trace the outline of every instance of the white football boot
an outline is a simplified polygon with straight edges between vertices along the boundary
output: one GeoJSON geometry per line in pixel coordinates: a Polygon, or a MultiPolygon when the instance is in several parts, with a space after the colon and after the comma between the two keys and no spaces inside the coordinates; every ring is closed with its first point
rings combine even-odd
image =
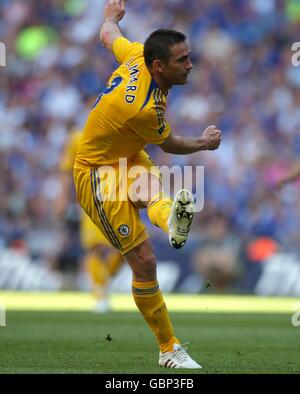
{"type": "Polygon", "coordinates": [[[200,365],[190,357],[186,351],[186,348],[179,344],[174,344],[173,347],[173,351],[171,352],[160,353],[159,358],[159,365],[162,367],[170,368],[185,369],[199,369],[203,367],[200,365]]]}
{"type": "Polygon", "coordinates": [[[186,189],[181,189],[177,193],[172,206],[170,216],[168,220],[169,232],[169,241],[172,246],[177,249],[183,247],[187,239],[188,234],[191,226],[194,214],[195,209],[194,198],[192,194],[186,189]]]}

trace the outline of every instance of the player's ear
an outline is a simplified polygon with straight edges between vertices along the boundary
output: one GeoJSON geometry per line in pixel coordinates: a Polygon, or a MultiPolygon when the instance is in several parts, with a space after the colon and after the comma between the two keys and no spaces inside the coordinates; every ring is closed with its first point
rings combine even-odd
{"type": "Polygon", "coordinates": [[[155,59],[152,64],[152,65],[153,70],[160,72],[162,72],[163,68],[163,66],[162,68],[163,64],[161,60],[155,59]]]}

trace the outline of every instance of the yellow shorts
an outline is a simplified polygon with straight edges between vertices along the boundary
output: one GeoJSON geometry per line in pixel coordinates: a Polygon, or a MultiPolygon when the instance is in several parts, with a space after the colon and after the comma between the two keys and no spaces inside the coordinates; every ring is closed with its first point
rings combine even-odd
{"type": "Polygon", "coordinates": [[[83,211],[82,212],[82,216],[80,222],[80,238],[81,244],[84,249],[89,249],[99,245],[103,245],[109,247],[110,247],[110,244],[99,229],[92,221],[87,214],[83,211]]]}
{"type": "Polygon", "coordinates": [[[132,184],[139,174],[144,172],[151,173],[158,177],[160,176],[159,170],[149,156],[143,151],[140,152],[120,165],[119,163],[109,166],[102,166],[98,168],[74,167],[74,180],[78,202],[99,229],[110,245],[117,249],[123,254],[125,254],[148,238],[148,236],[145,226],[140,218],[138,209],[128,197],[132,184]]]}

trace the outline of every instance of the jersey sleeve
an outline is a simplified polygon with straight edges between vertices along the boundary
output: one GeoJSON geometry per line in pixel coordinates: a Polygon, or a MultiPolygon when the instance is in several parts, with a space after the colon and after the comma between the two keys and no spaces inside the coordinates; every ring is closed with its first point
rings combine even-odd
{"type": "Polygon", "coordinates": [[[164,118],[160,124],[155,113],[150,116],[147,116],[147,120],[144,116],[137,116],[132,119],[128,122],[137,134],[144,139],[146,143],[151,144],[156,144],[160,145],[166,140],[170,133],[171,129],[169,124],[164,118]]]}
{"type": "Polygon", "coordinates": [[[118,63],[120,64],[124,63],[127,58],[134,52],[139,52],[139,51],[143,52],[143,44],[142,44],[138,42],[130,42],[129,40],[122,36],[120,36],[114,40],[112,48],[114,55],[118,63]]]}

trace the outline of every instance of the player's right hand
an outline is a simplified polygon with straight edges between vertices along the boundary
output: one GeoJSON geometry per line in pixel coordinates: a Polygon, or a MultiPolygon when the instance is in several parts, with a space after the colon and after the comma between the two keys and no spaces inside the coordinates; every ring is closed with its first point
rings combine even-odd
{"type": "Polygon", "coordinates": [[[202,137],[206,142],[207,150],[213,150],[217,149],[220,145],[222,137],[222,132],[214,125],[207,127],[204,131],[202,135],[202,137]]]}
{"type": "Polygon", "coordinates": [[[106,22],[111,21],[116,23],[120,21],[124,16],[126,11],[126,0],[109,0],[107,4],[105,5],[104,10],[104,18],[106,22]]]}

